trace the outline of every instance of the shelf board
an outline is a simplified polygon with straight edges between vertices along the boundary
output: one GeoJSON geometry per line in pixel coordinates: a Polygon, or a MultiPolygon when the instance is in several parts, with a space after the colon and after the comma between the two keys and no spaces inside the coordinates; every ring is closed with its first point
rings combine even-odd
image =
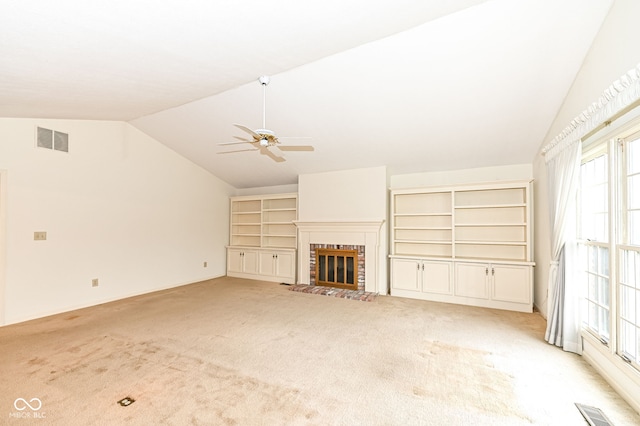
{"type": "Polygon", "coordinates": [[[282,221],[278,222],[262,222],[263,225],[289,225],[296,226],[290,221],[282,221]]]}
{"type": "Polygon", "coordinates": [[[411,227],[394,227],[394,230],[451,230],[454,228],[450,227],[423,227],[413,226],[411,227]]]}
{"type": "Polygon", "coordinates": [[[232,237],[259,237],[262,235],[260,234],[255,234],[237,233],[231,233],[232,237]]]}
{"type": "Polygon", "coordinates": [[[431,244],[444,245],[452,245],[452,244],[451,240],[405,240],[397,239],[393,241],[396,243],[401,243],[422,244],[426,244],[433,245],[431,244]]]}
{"type": "Polygon", "coordinates": [[[523,222],[513,223],[506,223],[502,222],[504,223],[463,223],[465,224],[456,223],[454,227],[515,227],[519,226],[523,227],[528,225],[527,224],[523,222]]]}
{"type": "Polygon", "coordinates": [[[285,234],[263,234],[264,237],[278,237],[278,238],[282,237],[291,238],[295,238],[296,236],[297,235],[285,234]]]}
{"type": "Polygon", "coordinates": [[[266,212],[276,212],[291,211],[295,212],[296,210],[296,208],[277,208],[273,209],[269,208],[270,209],[264,209],[261,211],[266,212]]]}
{"type": "Polygon", "coordinates": [[[523,259],[504,258],[494,257],[481,257],[479,256],[475,257],[471,257],[468,256],[464,257],[455,257],[450,260],[459,262],[463,262],[467,261],[472,262],[476,262],[480,261],[486,263],[516,264],[521,264],[534,265],[534,262],[529,262],[523,259]]]}
{"type": "Polygon", "coordinates": [[[498,208],[505,208],[522,207],[526,207],[526,203],[514,203],[512,204],[497,204],[475,205],[454,206],[454,209],[477,209],[498,208]]]}
{"type": "Polygon", "coordinates": [[[451,261],[453,257],[449,256],[441,256],[432,254],[426,255],[417,255],[414,253],[410,253],[396,252],[392,254],[391,253],[390,257],[398,257],[418,259],[422,260],[425,259],[446,260],[451,261]]]}
{"type": "Polygon", "coordinates": [[[462,241],[456,240],[454,244],[461,245],[483,245],[506,246],[525,246],[528,244],[523,241],[485,241],[487,240],[479,241],[462,241]]]}
{"type": "Polygon", "coordinates": [[[399,217],[405,217],[426,216],[452,216],[452,215],[451,211],[447,212],[427,213],[394,213],[394,216],[399,217]]]}

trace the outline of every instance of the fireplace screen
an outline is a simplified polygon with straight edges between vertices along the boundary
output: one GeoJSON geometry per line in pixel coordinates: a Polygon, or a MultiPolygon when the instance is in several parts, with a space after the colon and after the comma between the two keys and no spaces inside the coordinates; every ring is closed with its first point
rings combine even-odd
{"type": "Polygon", "coordinates": [[[327,286],[356,290],[358,289],[358,250],[352,250],[336,249],[316,248],[316,285],[327,286]]]}

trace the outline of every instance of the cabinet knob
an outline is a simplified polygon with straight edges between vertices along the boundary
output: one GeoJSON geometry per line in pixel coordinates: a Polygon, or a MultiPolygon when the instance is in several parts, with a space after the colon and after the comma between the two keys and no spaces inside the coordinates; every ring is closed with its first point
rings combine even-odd
{"type": "Polygon", "coordinates": [[[493,267],[492,266],[491,273],[492,271],[492,276],[496,275],[495,274],[495,271],[493,267]]]}
{"type": "Polygon", "coordinates": [[[488,275],[488,267],[486,267],[485,270],[485,275],[489,276],[488,275]]]}

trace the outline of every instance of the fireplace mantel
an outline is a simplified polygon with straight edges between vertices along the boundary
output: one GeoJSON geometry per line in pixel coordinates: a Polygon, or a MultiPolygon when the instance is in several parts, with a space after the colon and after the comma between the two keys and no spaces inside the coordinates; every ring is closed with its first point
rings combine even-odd
{"type": "Polygon", "coordinates": [[[380,248],[379,244],[381,227],[384,221],[294,221],[298,231],[298,283],[310,285],[310,278],[308,274],[310,258],[310,244],[316,244],[361,245],[365,246],[365,256],[367,264],[365,275],[365,291],[380,292],[381,287],[379,269],[380,248]]]}

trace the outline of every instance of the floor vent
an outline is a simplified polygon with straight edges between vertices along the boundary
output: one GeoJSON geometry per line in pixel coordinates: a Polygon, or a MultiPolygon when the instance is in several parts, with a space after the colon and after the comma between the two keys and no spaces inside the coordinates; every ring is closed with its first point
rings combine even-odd
{"type": "Polygon", "coordinates": [[[136,401],[132,398],[130,397],[126,397],[121,400],[117,401],[118,404],[125,407],[131,405],[131,404],[136,401]]]}
{"type": "Polygon", "coordinates": [[[593,407],[581,404],[576,403],[575,405],[581,413],[589,425],[594,426],[613,426],[613,425],[600,409],[593,407]]]}

